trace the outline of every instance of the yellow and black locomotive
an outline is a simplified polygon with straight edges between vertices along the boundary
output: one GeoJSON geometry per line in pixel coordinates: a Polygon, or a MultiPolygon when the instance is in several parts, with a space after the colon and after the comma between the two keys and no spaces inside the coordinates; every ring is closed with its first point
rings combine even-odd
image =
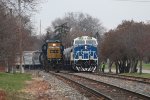
{"type": "Polygon", "coordinates": [[[40,56],[40,61],[43,66],[44,70],[48,72],[48,71],[53,70],[57,71],[58,73],[61,68],[63,64],[63,54],[64,48],[61,41],[57,40],[47,40],[46,42],[42,47],[42,52],[40,56]]]}

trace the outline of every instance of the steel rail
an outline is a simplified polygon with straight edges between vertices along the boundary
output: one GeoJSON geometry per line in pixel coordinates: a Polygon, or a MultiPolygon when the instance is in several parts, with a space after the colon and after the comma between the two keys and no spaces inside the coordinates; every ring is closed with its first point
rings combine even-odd
{"type": "Polygon", "coordinates": [[[148,78],[135,77],[131,76],[119,75],[106,73],[93,73],[93,75],[98,75],[108,77],[116,78],[125,80],[134,81],[146,84],[150,84],[150,79],[148,78]]]}
{"type": "MultiPolygon", "coordinates": [[[[50,74],[52,74],[56,76],[60,77],[73,83],[80,87],[85,89],[89,92],[96,96],[97,97],[101,98],[100,97],[104,98],[104,100],[113,100],[111,97],[104,94],[94,89],[84,85],[85,84],[80,83],[68,78],[57,73],[50,72],[50,74]]],[[[64,74],[64,73],[63,72],[63,74],[64,74]]]]}
{"type": "Polygon", "coordinates": [[[113,85],[103,82],[95,80],[81,76],[72,74],[70,73],[62,73],[65,74],[74,75],[75,76],[86,79],[87,80],[95,82],[100,84],[104,84],[108,86],[116,88],[127,92],[137,96],[138,97],[144,98],[144,100],[150,100],[150,96],[146,95],[140,93],[134,92],[130,90],[123,88],[113,85]]]}

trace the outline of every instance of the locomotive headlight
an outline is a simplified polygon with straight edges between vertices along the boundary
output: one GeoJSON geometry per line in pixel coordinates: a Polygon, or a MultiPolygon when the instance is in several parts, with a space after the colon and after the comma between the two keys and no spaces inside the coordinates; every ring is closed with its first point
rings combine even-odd
{"type": "Polygon", "coordinates": [[[87,46],[85,46],[85,49],[87,49],[87,46]]]}
{"type": "Polygon", "coordinates": [[[95,58],[92,56],[89,58],[92,60],[95,58]]]}
{"type": "Polygon", "coordinates": [[[56,46],[56,44],[53,44],[53,46],[56,46]]]}
{"type": "Polygon", "coordinates": [[[82,56],[79,56],[79,60],[82,60],[82,56]]]}

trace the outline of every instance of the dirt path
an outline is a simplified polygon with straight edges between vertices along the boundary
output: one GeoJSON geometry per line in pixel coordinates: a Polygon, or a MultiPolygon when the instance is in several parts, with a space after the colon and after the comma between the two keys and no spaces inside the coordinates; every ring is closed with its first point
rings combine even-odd
{"type": "Polygon", "coordinates": [[[31,81],[27,81],[26,83],[26,87],[20,91],[22,92],[20,93],[25,94],[23,95],[25,99],[26,98],[25,100],[27,99],[28,100],[61,100],[59,99],[64,100],[70,100],[63,97],[64,96],[59,96],[57,95],[58,96],[52,95],[55,93],[56,95],[55,91],[54,92],[51,86],[51,84],[50,84],[46,81],[42,78],[44,77],[42,77],[37,74],[33,74],[33,79],[31,81]]]}
{"type": "Polygon", "coordinates": [[[20,91],[23,93],[28,94],[29,97],[26,97],[30,99],[41,100],[50,100],[51,97],[50,96],[48,93],[50,92],[47,92],[51,89],[51,85],[47,82],[42,79],[42,77],[35,77],[37,78],[33,78],[32,81],[27,81],[26,84],[27,84],[25,88],[22,90],[20,91]]]}
{"type": "Polygon", "coordinates": [[[6,93],[4,91],[0,90],[0,100],[6,100],[6,93]]]}

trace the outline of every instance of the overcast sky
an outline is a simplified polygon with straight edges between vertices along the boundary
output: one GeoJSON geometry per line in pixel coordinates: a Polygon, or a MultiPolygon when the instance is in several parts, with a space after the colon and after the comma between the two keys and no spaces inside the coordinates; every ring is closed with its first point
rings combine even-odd
{"type": "Polygon", "coordinates": [[[42,27],[42,33],[44,33],[46,28],[51,25],[51,22],[55,20],[57,18],[61,18],[68,12],[81,12],[86,13],[94,17],[99,19],[102,23],[102,24],[107,30],[115,28],[116,26],[122,22],[122,20],[132,20],[132,19],[136,21],[146,21],[150,20],[150,0],[45,0],[45,3],[41,4],[41,8],[37,14],[32,18],[33,22],[36,26],[36,30],[38,34],[39,32],[40,21],[41,19],[42,27]]]}

